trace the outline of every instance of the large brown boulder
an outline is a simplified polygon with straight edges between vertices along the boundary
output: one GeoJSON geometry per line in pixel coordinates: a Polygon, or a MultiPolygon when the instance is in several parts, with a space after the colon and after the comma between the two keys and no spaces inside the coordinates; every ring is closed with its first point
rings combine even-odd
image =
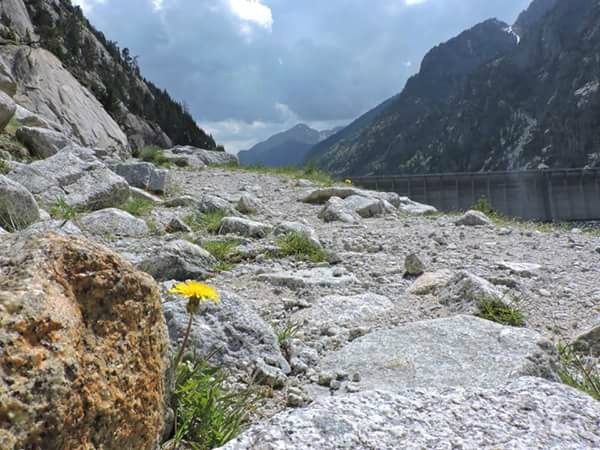
{"type": "Polygon", "coordinates": [[[153,280],[107,249],[81,238],[67,238],[52,234],[30,234],[6,238],[0,242],[0,448],[5,449],[150,449],[156,448],[164,427],[168,337],[161,309],[159,292],[153,280]]]}

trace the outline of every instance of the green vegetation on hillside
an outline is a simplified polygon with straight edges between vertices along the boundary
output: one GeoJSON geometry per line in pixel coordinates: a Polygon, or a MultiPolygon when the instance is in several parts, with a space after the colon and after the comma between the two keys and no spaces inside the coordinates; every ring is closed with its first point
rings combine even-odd
{"type": "Polygon", "coordinates": [[[40,39],[40,44],[58,57],[69,71],[85,86],[91,91],[118,123],[122,126],[123,120],[120,102],[124,104],[130,112],[158,125],[176,144],[194,146],[211,150],[217,148],[214,139],[197,126],[195,121],[184,105],[174,100],[168,93],[142,77],[136,56],[132,56],[128,48],[120,49],[116,42],[110,41],[100,32],[94,28],[84,16],[80,7],[72,5],[70,0],[60,0],[54,7],[59,14],[51,14],[42,0],[32,0],[24,2],[40,39]],[[98,53],[96,40],[104,46],[111,58],[98,53]]]}

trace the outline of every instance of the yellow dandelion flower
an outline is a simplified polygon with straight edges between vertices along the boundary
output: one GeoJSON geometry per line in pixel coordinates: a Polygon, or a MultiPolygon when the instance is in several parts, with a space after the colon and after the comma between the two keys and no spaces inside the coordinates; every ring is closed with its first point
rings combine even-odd
{"type": "Polygon", "coordinates": [[[343,182],[348,185],[352,185],[352,181],[349,179],[347,179],[343,182]]]}
{"type": "Polygon", "coordinates": [[[210,301],[215,303],[219,303],[220,297],[216,289],[206,284],[195,281],[187,281],[189,282],[180,283],[173,287],[169,292],[173,294],[177,294],[190,299],[210,301]]]}
{"type": "Polygon", "coordinates": [[[179,283],[169,290],[170,293],[180,295],[188,299],[186,307],[189,314],[189,318],[187,328],[185,332],[183,342],[176,357],[174,367],[178,367],[182,360],[184,351],[188,341],[192,326],[193,316],[199,312],[200,306],[203,302],[210,301],[216,303],[220,303],[220,297],[216,289],[206,284],[195,281],[186,281],[188,282],[179,283]]]}

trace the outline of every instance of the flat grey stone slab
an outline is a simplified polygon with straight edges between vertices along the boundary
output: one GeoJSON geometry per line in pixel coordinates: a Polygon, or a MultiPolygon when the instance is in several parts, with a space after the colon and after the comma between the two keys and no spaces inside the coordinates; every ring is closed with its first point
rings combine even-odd
{"type": "Polygon", "coordinates": [[[423,449],[443,450],[452,449],[550,449],[573,450],[600,448],[599,418],[600,414],[600,402],[567,386],[532,377],[523,377],[508,384],[490,389],[439,388],[431,387],[394,393],[373,391],[347,396],[322,398],[305,408],[284,412],[263,423],[259,423],[222,448],[226,450],[262,449],[293,450],[321,450],[344,449],[362,450],[423,449]]]}
{"type": "Polygon", "coordinates": [[[284,271],[259,275],[257,279],[261,281],[265,281],[277,286],[292,288],[300,288],[312,286],[332,287],[346,285],[353,283],[358,281],[354,275],[339,269],[331,268],[315,268],[293,271],[284,271]]]}
{"type": "Polygon", "coordinates": [[[319,298],[310,308],[303,309],[297,312],[292,315],[292,320],[297,323],[305,323],[314,328],[320,328],[329,325],[347,328],[363,326],[369,325],[395,308],[395,304],[388,298],[383,296],[370,293],[351,296],[332,295],[319,298]]]}
{"type": "Polygon", "coordinates": [[[532,375],[555,379],[556,353],[552,344],[536,332],[525,328],[508,327],[471,316],[461,315],[454,317],[411,323],[391,329],[374,332],[353,341],[338,351],[327,356],[321,362],[322,371],[333,372],[358,373],[361,377],[360,385],[362,389],[396,390],[408,387],[435,386],[469,386],[492,387],[500,385],[519,376],[532,375]]]}

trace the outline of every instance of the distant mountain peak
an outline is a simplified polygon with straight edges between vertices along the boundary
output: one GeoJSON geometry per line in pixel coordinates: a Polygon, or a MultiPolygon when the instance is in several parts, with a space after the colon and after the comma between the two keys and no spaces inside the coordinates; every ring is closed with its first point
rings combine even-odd
{"type": "Polygon", "coordinates": [[[521,36],[527,33],[535,24],[539,23],[550,10],[555,7],[559,0],[533,0],[527,9],[520,14],[512,28],[521,36]]]}
{"type": "Polygon", "coordinates": [[[600,127],[600,91],[598,87],[598,54],[600,50],[600,4],[598,0],[535,0],[512,27],[496,19],[487,20],[435,47],[424,56],[420,72],[408,80],[402,93],[314,148],[309,158],[325,170],[339,176],[384,174],[508,170],[536,168],[543,164],[550,167],[570,168],[598,165],[600,158],[598,131],[600,127]]]}
{"type": "Polygon", "coordinates": [[[257,144],[250,149],[239,153],[240,162],[244,165],[261,165],[277,167],[294,165],[298,165],[302,163],[306,155],[314,145],[327,138],[340,129],[328,130],[320,132],[303,123],[299,123],[293,127],[270,137],[264,141],[257,144]]]}
{"type": "Polygon", "coordinates": [[[306,124],[304,123],[298,123],[298,124],[291,128],[291,130],[314,130],[306,124]]]}

